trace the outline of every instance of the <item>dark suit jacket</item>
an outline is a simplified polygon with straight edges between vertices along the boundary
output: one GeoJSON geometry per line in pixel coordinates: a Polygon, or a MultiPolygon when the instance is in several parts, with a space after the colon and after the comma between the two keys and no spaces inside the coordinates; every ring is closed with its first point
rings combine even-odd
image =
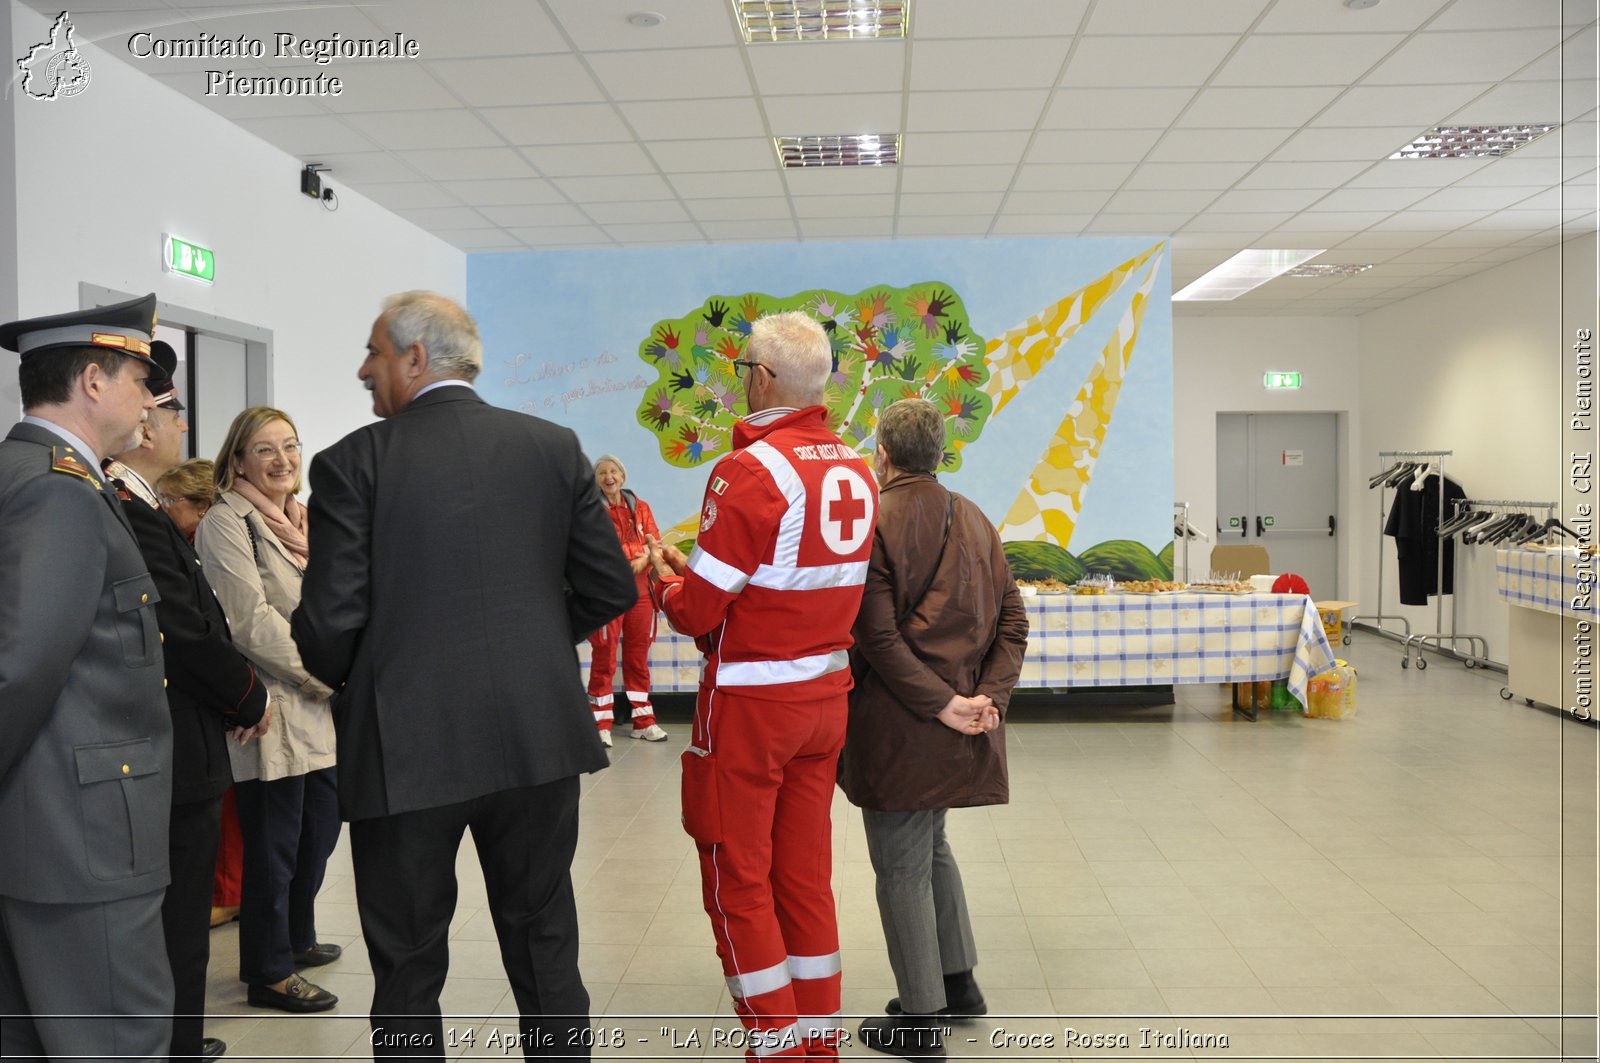
{"type": "Polygon", "coordinates": [[[597,770],[607,765],[584,693],[574,644],[634,604],[638,592],[586,459],[572,430],[486,403],[468,387],[446,386],[419,397],[397,415],[354,432],[317,456],[310,469],[310,561],[291,629],[308,671],[334,688],[342,814],[352,820],[436,807],[597,770]]]}
{"type": "Polygon", "coordinates": [[[94,457],[80,454],[82,474],[52,469],[72,456],[65,440],[35,425],[17,424],[0,446],[0,854],[0,895],[33,902],[86,903],[132,898],[167,885],[172,744],[171,723],[162,684],[163,666],[156,611],[158,592],[114,495],[87,469],[94,457]]]}
{"type": "Polygon", "coordinates": [[[168,515],[134,495],[121,502],[161,596],[157,608],[165,660],[168,702],[173,722],[173,802],[186,803],[219,797],[233,781],[226,746],[225,728],[256,725],[266,708],[267,690],[252,666],[232,644],[224,614],[193,550],[168,515]]]}

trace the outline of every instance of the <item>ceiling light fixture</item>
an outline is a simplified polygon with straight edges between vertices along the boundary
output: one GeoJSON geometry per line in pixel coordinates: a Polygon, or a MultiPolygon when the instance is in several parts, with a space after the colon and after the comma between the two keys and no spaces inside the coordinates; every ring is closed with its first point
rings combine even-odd
{"type": "Polygon", "coordinates": [[[1420,159],[1502,157],[1541,137],[1557,126],[1542,124],[1523,124],[1500,126],[1453,126],[1437,127],[1427,131],[1391,155],[1389,159],[1420,159]]]}
{"type": "Polygon", "coordinates": [[[1294,277],[1347,277],[1354,276],[1372,268],[1373,264],[1308,263],[1293,267],[1285,272],[1283,276],[1294,277]]]}
{"type": "Polygon", "coordinates": [[[1247,249],[1237,253],[1173,295],[1171,301],[1230,301],[1299,265],[1323,253],[1327,249],[1247,249]]]}
{"type": "Polygon", "coordinates": [[[903,38],[907,30],[909,0],[732,0],[745,41],[751,43],[763,42],[903,38]]]}
{"type": "Polygon", "coordinates": [[[892,166],[897,164],[900,147],[900,134],[829,135],[825,136],[782,136],[773,138],[783,168],[892,166]]]}
{"type": "Polygon", "coordinates": [[[640,28],[652,28],[662,25],[665,21],[665,16],[655,12],[643,11],[629,15],[626,20],[630,25],[640,28]]]}

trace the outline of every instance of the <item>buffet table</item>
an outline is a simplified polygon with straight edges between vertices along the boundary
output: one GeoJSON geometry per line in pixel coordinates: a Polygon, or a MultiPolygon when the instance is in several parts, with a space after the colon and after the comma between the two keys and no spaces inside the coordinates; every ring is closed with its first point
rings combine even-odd
{"type": "MultiPolygon", "coordinates": [[[[1018,688],[1069,688],[1242,682],[1286,678],[1288,687],[1303,703],[1308,679],[1333,666],[1334,656],[1311,598],[1300,595],[1177,593],[1150,595],[1126,594],[1083,595],[1042,593],[1025,599],[1031,634],[1018,688]]],[[[673,632],[658,618],[658,635],[650,656],[653,689],[660,692],[691,692],[697,689],[701,656],[692,641],[673,632]]],[[[578,647],[586,676],[590,649],[585,642],[578,647]]]]}

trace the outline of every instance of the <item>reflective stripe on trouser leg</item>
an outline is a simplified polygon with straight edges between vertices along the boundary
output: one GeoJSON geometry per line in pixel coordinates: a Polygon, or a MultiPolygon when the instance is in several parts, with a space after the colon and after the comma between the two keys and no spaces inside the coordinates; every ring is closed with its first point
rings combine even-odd
{"type": "Polygon", "coordinates": [[[621,618],[621,665],[623,676],[623,684],[632,707],[632,719],[635,729],[645,729],[656,723],[654,710],[650,703],[651,677],[649,661],[649,652],[654,632],[656,615],[648,592],[641,594],[639,601],[621,618]]]}
{"type": "Polygon", "coordinates": [[[614,718],[613,707],[614,695],[608,694],[598,697],[592,694],[588,698],[597,724],[601,730],[609,730],[614,718]]]}

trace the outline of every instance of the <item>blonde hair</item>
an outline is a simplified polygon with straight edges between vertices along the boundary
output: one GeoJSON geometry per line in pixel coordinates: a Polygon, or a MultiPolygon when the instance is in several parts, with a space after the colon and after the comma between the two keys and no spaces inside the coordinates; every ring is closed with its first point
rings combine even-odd
{"type": "MultiPolygon", "coordinates": [[[[288,424],[298,439],[298,430],[290,416],[282,411],[271,407],[259,406],[245,409],[234,419],[220,448],[215,462],[214,475],[219,494],[231,490],[237,475],[236,463],[243,458],[247,442],[263,428],[274,421],[280,420],[288,424]]],[[[302,487],[303,465],[302,473],[297,475],[290,494],[298,494],[302,487]]]]}
{"type": "Polygon", "coordinates": [[[218,493],[214,473],[214,463],[209,459],[197,458],[186,461],[162,474],[154,485],[157,493],[165,499],[186,500],[199,504],[209,505],[214,504],[218,493]]]}

